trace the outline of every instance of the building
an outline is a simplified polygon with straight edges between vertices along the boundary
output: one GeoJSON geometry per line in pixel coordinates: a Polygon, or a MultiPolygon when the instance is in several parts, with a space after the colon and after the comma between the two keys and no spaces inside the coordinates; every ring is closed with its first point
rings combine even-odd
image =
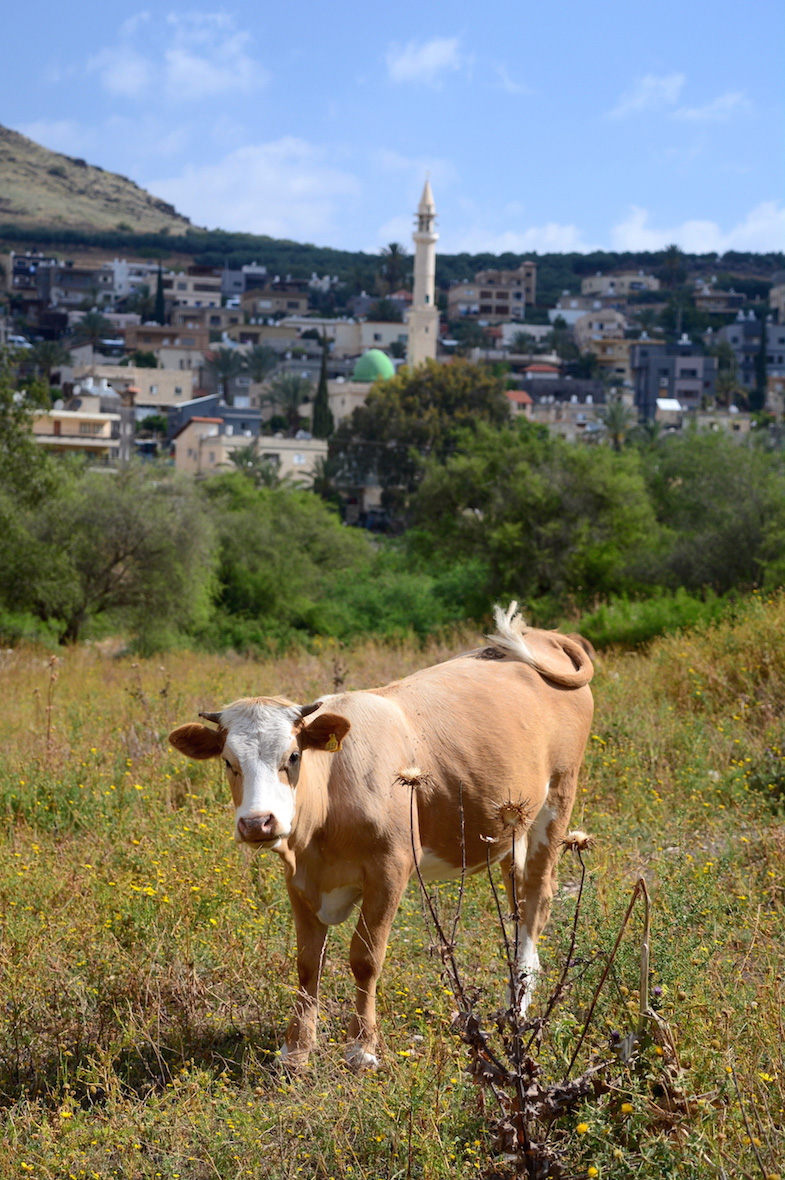
{"type": "MultiPolygon", "coordinates": [[[[32,427],[33,438],[37,443],[53,453],[79,454],[102,462],[116,461],[120,456],[122,415],[118,412],[105,412],[101,405],[101,395],[87,395],[77,397],[68,403],[70,408],[66,409],[62,402],[58,401],[53,408],[34,417],[32,427]]],[[[130,426],[131,438],[134,429],[130,426]]]]}
{"type": "Polygon", "coordinates": [[[757,318],[751,309],[746,315],[740,310],[735,321],[714,332],[711,338],[713,342],[726,341],[733,350],[738,366],[737,376],[740,383],[745,389],[754,389],[757,383],[757,370],[758,358],[761,351],[761,337],[762,327],[765,321],[765,357],[766,377],[785,377],[785,324],[775,324],[772,316],[766,321],[757,318]]]}
{"type": "Polygon", "coordinates": [[[454,284],[448,291],[448,315],[450,319],[470,318],[494,322],[512,319],[519,322],[524,319],[526,304],[534,305],[536,298],[536,263],[529,261],[514,270],[489,270],[478,272],[472,282],[454,284]]]}
{"type": "Polygon", "coordinates": [[[598,380],[565,378],[556,380],[532,379],[526,382],[526,391],[532,399],[527,415],[532,422],[547,426],[550,431],[572,442],[589,439],[600,439],[603,429],[600,414],[605,404],[605,390],[602,382],[598,380]]]}
{"type": "Polygon", "coordinates": [[[174,464],[178,470],[197,476],[204,476],[228,470],[232,467],[231,454],[239,448],[254,446],[259,457],[271,465],[281,479],[289,478],[306,482],[315,474],[318,460],[326,459],[328,449],[326,440],[307,438],[294,438],[258,436],[254,439],[250,434],[236,433],[221,415],[209,416],[191,416],[173,437],[174,464]]]}
{"type": "Polygon", "coordinates": [[[90,380],[103,382],[122,397],[127,391],[133,390],[138,417],[185,403],[193,397],[193,373],[115,364],[74,365],[73,373],[74,381],[84,388],[90,380]]]}
{"type": "Polygon", "coordinates": [[[726,313],[740,310],[745,301],[745,295],[737,293],[732,289],[728,291],[722,290],[703,282],[696,285],[693,295],[694,303],[697,310],[713,313],[726,313]]]}
{"type": "Polygon", "coordinates": [[[157,355],[162,348],[172,348],[194,350],[203,353],[209,346],[209,329],[201,324],[189,328],[182,325],[162,325],[154,323],[146,323],[137,325],[128,325],[125,329],[125,344],[128,352],[141,351],[149,351],[157,355]]]}
{"type": "Polygon", "coordinates": [[[244,314],[253,319],[265,320],[275,316],[304,315],[308,309],[308,280],[281,279],[276,279],[271,282],[267,280],[264,285],[251,287],[240,297],[240,305],[244,314]]]}
{"type": "Polygon", "coordinates": [[[693,344],[685,335],[678,344],[667,344],[642,338],[632,343],[630,358],[635,405],[643,421],[652,421],[656,415],[658,398],[677,402],[682,409],[695,410],[714,400],[716,389],[716,358],[705,355],[701,346],[693,344]]]}
{"type": "Polygon", "coordinates": [[[616,310],[609,308],[602,308],[579,315],[574,324],[574,334],[575,342],[581,352],[596,352],[595,346],[600,340],[623,337],[627,327],[627,322],[623,314],[616,310]]]}
{"type": "Polygon", "coordinates": [[[184,273],[166,271],[162,280],[164,295],[167,306],[173,308],[220,308],[222,303],[222,283],[221,272],[209,267],[192,266],[184,273]]]}
{"type": "Polygon", "coordinates": [[[407,318],[408,335],[407,346],[407,359],[409,366],[413,367],[428,359],[435,360],[438,340],[439,314],[435,302],[435,247],[439,236],[435,229],[436,213],[430,181],[426,179],[416,216],[416,227],[412,236],[415,247],[413,299],[407,318]]]}
{"type": "Polygon", "coordinates": [[[646,291],[656,292],[660,290],[660,281],[652,274],[647,275],[641,270],[636,271],[619,271],[606,275],[598,272],[593,276],[588,277],[581,282],[581,293],[586,296],[621,296],[625,298],[646,291]]]}

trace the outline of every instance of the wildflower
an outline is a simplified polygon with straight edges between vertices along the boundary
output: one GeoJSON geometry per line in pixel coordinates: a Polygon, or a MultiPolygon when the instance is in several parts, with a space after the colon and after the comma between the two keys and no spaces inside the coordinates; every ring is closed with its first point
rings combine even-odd
{"type": "Polygon", "coordinates": [[[587,1172],[587,1177],[594,1177],[598,1176],[598,1169],[593,1165],[588,1167],[587,1172]]]}
{"type": "Polygon", "coordinates": [[[621,1105],[621,1113],[626,1115],[627,1114],[631,1114],[633,1111],[633,1106],[630,1102],[626,1102],[621,1105]]]}
{"type": "Polygon", "coordinates": [[[582,1134],[586,1134],[589,1130],[589,1126],[587,1122],[582,1122],[577,1125],[576,1129],[577,1133],[582,1134]]]}

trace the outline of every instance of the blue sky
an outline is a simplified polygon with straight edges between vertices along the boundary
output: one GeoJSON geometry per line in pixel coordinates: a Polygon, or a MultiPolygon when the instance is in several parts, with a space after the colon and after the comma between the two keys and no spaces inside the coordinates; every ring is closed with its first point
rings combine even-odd
{"type": "Polygon", "coordinates": [[[630,0],[520,0],[374,3],[370,0],[203,3],[149,3],[118,10],[101,0],[41,0],[28,6],[14,3],[4,17],[0,121],[52,148],[126,175],[173,203],[198,225],[263,233],[349,249],[375,250],[392,240],[409,242],[414,208],[427,170],[432,177],[443,251],[658,249],[675,240],[687,251],[784,250],[785,8],[780,1],[630,0]]]}

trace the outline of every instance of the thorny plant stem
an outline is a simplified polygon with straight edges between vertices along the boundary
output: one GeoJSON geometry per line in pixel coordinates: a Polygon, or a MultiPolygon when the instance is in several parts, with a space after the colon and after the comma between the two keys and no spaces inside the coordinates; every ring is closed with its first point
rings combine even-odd
{"type": "Polygon", "coordinates": [[[648,900],[644,878],[640,877],[636,883],[622,923],[600,979],[594,993],[584,1025],[572,1056],[563,1076],[563,1081],[566,1082],[570,1074],[587,1035],[598,1000],[606,981],[615,958],[638,897],[645,894],[648,900]]]}
{"type": "MultiPolygon", "coordinates": [[[[512,839],[512,855],[511,876],[515,933],[515,958],[511,958],[510,945],[498,892],[493,877],[490,855],[490,845],[486,846],[486,858],[488,875],[503,937],[510,981],[510,1000],[509,1013],[512,1030],[512,1055],[514,1067],[514,1082],[521,1116],[525,1106],[520,1033],[518,1011],[518,988],[516,976],[518,939],[518,903],[515,879],[515,849],[513,832],[512,839]]],[[[520,1126],[522,1133],[522,1148],[527,1154],[530,1149],[530,1136],[525,1120],[521,1117],[520,1126]]]]}
{"type": "Polygon", "coordinates": [[[640,969],[639,1001],[638,1036],[642,1034],[649,1012],[649,980],[650,958],[650,901],[645,879],[641,877],[638,882],[644,906],[644,928],[641,946],[640,969]]]}
{"type": "Polygon", "coordinates": [[[463,785],[461,780],[459,784],[459,810],[461,834],[461,868],[460,887],[458,899],[454,914],[451,932],[451,946],[456,944],[458,926],[462,910],[466,872],[465,822],[465,816],[463,802],[463,785]]]}

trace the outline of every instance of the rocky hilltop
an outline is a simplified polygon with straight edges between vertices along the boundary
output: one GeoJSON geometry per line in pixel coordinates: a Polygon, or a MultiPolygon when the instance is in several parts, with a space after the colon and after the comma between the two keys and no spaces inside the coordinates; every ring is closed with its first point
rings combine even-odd
{"type": "Polygon", "coordinates": [[[155,197],[126,177],[89,164],[84,160],[51,151],[20,134],[0,125],[0,225],[63,227],[84,230],[98,229],[183,234],[190,226],[190,220],[178,214],[173,206],[155,197]]]}

